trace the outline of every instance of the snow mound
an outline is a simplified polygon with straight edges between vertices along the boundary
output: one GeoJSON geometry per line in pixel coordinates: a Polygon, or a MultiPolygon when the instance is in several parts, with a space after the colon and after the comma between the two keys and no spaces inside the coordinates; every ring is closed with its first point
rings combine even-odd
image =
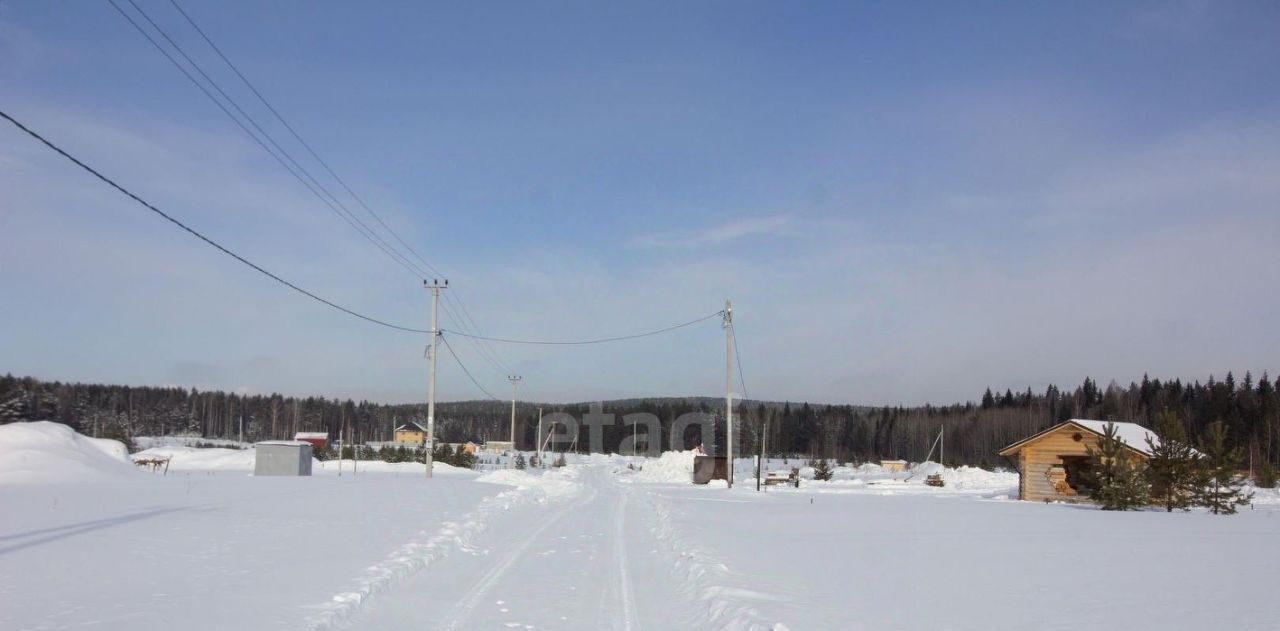
{"type": "Polygon", "coordinates": [[[663,453],[659,458],[645,460],[641,469],[634,475],[629,478],[633,481],[647,483],[673,483],[688,484],[692,482],[694,467],[695,451],[669,451],[663,453]]]}
{"type": "Polygon", "coordinates": [[[254,450],[247,450],[220,448],[199,448],[179,446],[168,446],[166,447],[154,447],[134,454],[133,459],[169,459],[168,471],[237,471],[250,472],[254,470],[255,454],[254,450]]]}
{"type": "Polygon", "coordinates": [[[955,468],[948,468],[938,463],[929,461],[919,464],[912,468],[913,482],[917,479],[923,480],[926,476],[940,474],[947,487],[959,490],[983,490],[1016,487],[1018,483],[1018,477],[1016,473],[1001,471],[990,471],[976,467],[965,465],[955,468]]]}
{"type": "Polygon", "coordinates": [[[474,480],[478,482],[513,486],[521,490],[534,490],[547,497],[563,497],[577,493],[582,486],[575,481],[578,477],[577,466],[568,466],[540,473],[532,473],[528,470],[501,469],[482,474],[474,480]]]}
{"type": "Polygon", "coordinates": [[[137,469],[130,463],[126,447],[118,441],[83,436],[65,425],[46,421],[25,423],[14,423],[0,426],[0,483],[41,483],[79,481],[137,474],[137,469]]]}

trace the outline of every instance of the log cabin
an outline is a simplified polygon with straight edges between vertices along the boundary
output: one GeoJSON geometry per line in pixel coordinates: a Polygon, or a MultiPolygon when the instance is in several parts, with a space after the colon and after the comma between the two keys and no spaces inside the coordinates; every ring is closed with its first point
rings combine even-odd
{"type": "MultiPolygon", "coordinates": [[[[1085,477],[1090,461],[1088,450],[1097,448],[1099,441],[1104,435],[1108,421],[1073,419],[1058,424],[1015,443],[1000,451],[999,455],[1016,460],[1019,475],[1019,499],[1027,501],[1087,501],[1088,493],[1085,487],[1085,477]]],[[[1133,459],[1144,461],[1152,456],[1146,438],[1150,437],[1155,445],[1159,445],[1159,439],[1154,433],[1135,423],[1114,422],[1117,437],[1124,443],[1133,459]]]]}

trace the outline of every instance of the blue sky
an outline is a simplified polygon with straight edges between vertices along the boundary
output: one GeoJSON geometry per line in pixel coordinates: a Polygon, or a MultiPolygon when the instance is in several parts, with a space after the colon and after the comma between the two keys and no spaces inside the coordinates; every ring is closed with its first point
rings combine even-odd
{"type": "MultiPolygon", "coordinates": [[[[732,298],[749,395],[760,398],[884,404],[973,400],[988,386],[1013,389],[1154,375],[1193,378],[1274,367],[1280,230],[1280,7],[1273,3],[381,3],[187,2],[183,6],[353,188],[449,279],[484,333],[510,337],[589,338],[655,328],[714,312],[732,298]]],[[[424,338],[375,328],[292,295],[146,213],[6,126],[0,130],[0,370],[48,378],[415,401],[425,395],[424,338]]],[[[216,109],[106,3],[0,3],[0,99],[4,109],[156,204],[267,267],[326,297],[387,320],[426,326],[427,297],[419,282],[337,219],[216,109]]],[[[505,368],[523,373],[526,396],[551,402],[627,396],[715,394],[723,388],[723,334],[712,321],[670,335],[590,348],[500,347],[497,367],[458,337],[453,345],[486,389],[506,397],[505,368]]],[[[165,0],[136,1],[263,124],[272,120],[165,0]]],[[[446,357],[441,364],[441,398],[472,398],[480,394],[446,357]]]]}

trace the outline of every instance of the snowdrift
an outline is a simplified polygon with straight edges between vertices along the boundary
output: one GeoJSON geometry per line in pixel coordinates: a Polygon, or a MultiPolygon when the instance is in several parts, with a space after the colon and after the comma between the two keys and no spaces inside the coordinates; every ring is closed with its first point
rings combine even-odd
{"type": "Polygon", "coordinates": [[[628,479],[636,482],[651,483],[668,483],[691,484],[693,475],[695,452],[691,451],[669,451],[663,453],[660,457],[644,461],[641,469],[628,479]]]}
{"type": "Polygon", "coordinates": [[[126,447],[118,441],[83,436],[64,424],[40,421],[27,423],[14,423],[0,426],[0,483],[41,483],[82,481],[139,474],[137,470],[130,462],[126,447]]]}
{"type": "Polygon", "coordinates": [[[486,473],[474,479],[478,482],[513,486],[521,490],[534,490],[546,497],[564,497],[578,492],[582,486],[576,482],[579,474],[577,466],[568,466],[531,474],[529,470],[501,469],[486,473]]]}
{"type": "Polygon", "coordinates": [[[168,471],[227,471],[252,472],[254,468],[255,451],[251,449],[203,448],[176,446],[154,447],[134,454],[135,459],[157,458],[169,460],[168,471]]]}

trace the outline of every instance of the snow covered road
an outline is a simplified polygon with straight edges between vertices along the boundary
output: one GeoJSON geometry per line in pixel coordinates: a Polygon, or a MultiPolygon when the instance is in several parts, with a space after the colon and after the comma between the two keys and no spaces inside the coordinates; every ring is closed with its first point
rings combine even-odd
{"type": "Polygon", "coordinates": [[[428,628],[433,629],[604,629],[627,630],[700,627],[661,550],[655,534],[637,512],[634,489],[619,483],[611,465],[597,465],[578,468],[573,492],[496,515],[466,553],[452,556],[373,599],[351,622],[351,628],[374,629],[428,628]]]}

